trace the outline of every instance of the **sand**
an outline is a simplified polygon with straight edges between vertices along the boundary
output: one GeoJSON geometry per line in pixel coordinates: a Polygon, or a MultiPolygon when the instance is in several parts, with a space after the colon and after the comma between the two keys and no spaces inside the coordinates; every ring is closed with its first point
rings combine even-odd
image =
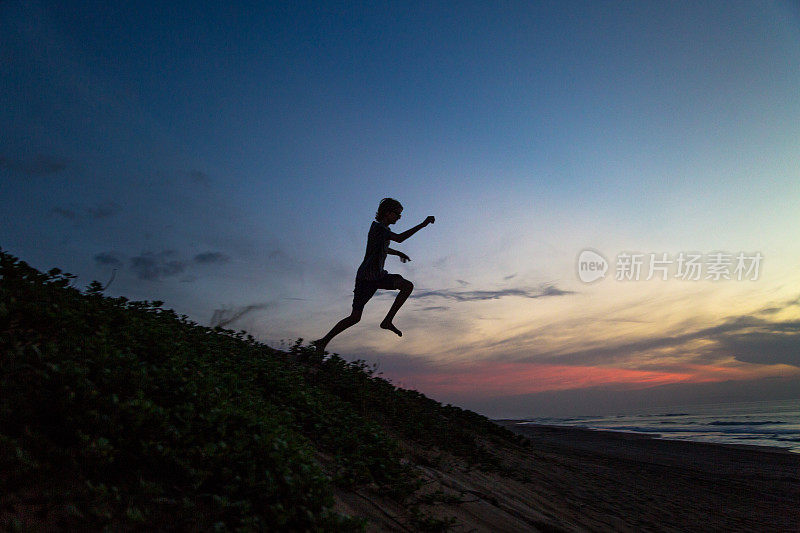
{"type": "MultiPolygon", "coordinates": [[[[440,460],[436,465],[416,466],[427,481],[425,490],[446,495],[453,500],[424,507],[435,516],[456,519],[452,531],[772,531],[800,531],[800,455],[775,449],[662,440],[632,434],[530,425],[521,426],[512,420],[497,422],[532,440],[529,448],[510,447],[498,451],[504,464],[501,471],[488,471],[472,468],[456,460],[440,460]]],[[[417,531],[408,510],[365,489],[359,493],[337,493],[338,509],[370,518],[369,531],[417,531]]]]}

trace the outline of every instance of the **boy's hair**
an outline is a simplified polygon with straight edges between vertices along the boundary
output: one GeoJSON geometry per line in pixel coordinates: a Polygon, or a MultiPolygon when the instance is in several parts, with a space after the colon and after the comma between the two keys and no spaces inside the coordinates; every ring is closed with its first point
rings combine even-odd
{"type": "Polygon", "coordinates": [[[397,200],[393,198],[383,198],[380,202],[375,217],[376,220],[380,220],[387,212],[391,211],[402,210],[403,208],[402,204],[397,200]]]}

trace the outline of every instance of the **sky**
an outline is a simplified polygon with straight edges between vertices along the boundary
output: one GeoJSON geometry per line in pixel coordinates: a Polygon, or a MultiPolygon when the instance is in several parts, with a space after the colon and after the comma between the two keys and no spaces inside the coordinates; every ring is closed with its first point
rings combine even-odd
{"type": "Polygon", "coordinates": [[[129,2],[0,1],[0,248],[43,270],[57,267],[76,275],[76,287],[99,280],[111,296],[158,301],[201,324],[246,331],[276,348],[321,337],[350,310],[355,272],[364,255],[366,236],[381,197],[396,197],[405,207],[394,232],[402,232],[434,214],[437,221],[396,247],[412,257],[406,265],[389,255],[386,269],[414,281],[415,291],[394,320],[403,338],[377,327],[395,295],[382,290],[368,303],[361,322],[331,341],[328,351],[373,364],[393,383],[495,418],[608,414],[687,404],[800,398],[800,101],[800,5],[796,2],[129,2]]]}

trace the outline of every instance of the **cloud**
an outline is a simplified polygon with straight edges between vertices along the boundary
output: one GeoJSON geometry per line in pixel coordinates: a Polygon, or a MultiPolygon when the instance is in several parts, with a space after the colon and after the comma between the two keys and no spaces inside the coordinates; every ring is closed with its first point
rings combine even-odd
{"type": "Polygon", "coordinates": [[[510,280],[516,277],[517,275],[517,273],[515,273],[504,277],[503,279],[506,281],[510,280]]]}
{"type": "MultiPolygon", "coordinates": [[[[733,359],[740,362],[767,365],[785,364],[800,367],[800,320],[773,321],[751,315],[732,316],[717,325],[674,334],[667,333],[630,342],[611,344],[567,352],[552,351],[530,355],[518,360],[523,360],[571,365],[588,365],[637,364],[636,368],[652,368],[673,369],[677,366],[696,364],[705,365],[733,359]],[[661,365],[653,363],[652,356],[657,353],[668,353],[677,355],[682,362],[661,365]]],[[[503,345],[512,346],[524,343],[528,339],[543,335],[543,331],[538,330],[502,340],[491,346],[496,347],[503,345]]],[[[690,325],[684,325],[681,329],[689,329],[690,325]]]]}
{"type": "Polygon", "coordinates": [[[56,207],[51,210],[51,212],[68,220],[76,221],[80,216],[73,210],[60,207],[56,207]]]}
{"type": "Polygon", "coordinates": [[[544,284],[540,286],[542,292],[537,296],[530,296],[533,297],[558,296],[572,294],[576,293],[573,291],[567,291],[559,289],[553,285],[549,284],[544,284]]]}
{"type": "Polygon", "coordinates": [[[562,290],[552,285],[544,284],[536,288],[510,288],[493,290],[460,291],[449,289],[422,291],[412,294],[410,298],[420,299],[437,297],[461,302],[470,301],[478,301],[499,299],[506,296],[517,296],[532,299],[551,296],[559,296],[571,294],[575,292],[562,290]]]}
{"type": "Polygon", "coordinates": [[[158,281],[168,277],[174,276],[184,272],[186,265],[184,261],[175,260],[169,259],[175,255],[175,251],[166,250],[159,253],[147,252],[132,258],[130,264],[139,279],[151,281],[158,281]]]}
{"type": "Polygon", "coordinates": [[[759,310],[754,314],[762,314],[771,315],[776,314],[782,311],[793,307],[800,306],[800,297],[796,297],[786,301],[781,304],[766,307],[759,310]]]}
{"type": "MultiPolygon", "coordinates": [[[[178,279],[182,282],[193,282],[197,280],[197,276],[187,271],[192,265],[205,265],[227,263],[231,258],[219,252],[206,252],[195,255],[191,261],[180,259],[174,250],[164,250],[159,252],[146,251],[134,257],[129,260],[130,269],[135,273],[138,279],[150,281],[159,281],[185,274],[178,279]]],[[[124,256],[113,252],[103,252],[95,255],[93,259],[98,266],[122,268],[124,264],[124,256]]]]}
{"type": "Polygon", "coordinates": [[[770,322],[762,320],[758,323],[750,324],[740,329],[730,331],[714,339],[718,342],[717,353],[722,354],[730,354],[739,361],[758,364],[787,364],[800,367],[800,321],[770,322]]]}
{"type": "Polygon", "coordinates": [[[210,186],[210,177],[205,173],[201,171],[197,170],[192,170],[194,171],[189,172],[189,176],[192,182],[205,186],[210,186]]]}
{"type": "Polygon", "coordinates": [[[457,279],[456,282],[458,282],[462,287],[470,285],[470,283],[466,281],[459,279],[457,279]]]}
{"type": "MultiPolygon", "coordinates": [[[[784,364],[800,367],[800,320],[772,320],[750,315],[742,315],[728,318],[720,324],[678,337],[679,340],[692,341],[710,341],[710,347],[700,354],[698,360],[712,360],[721,358],[732,357],[741,362],[768,365],[784,364]]],[[[796,305],[796,301],[788,302],[783,308],[796,305]]]]}
{"type": "Polygon", "coordinates": [[[46,176],[58,173],[67,168],[69,162],[65,159],[55,156],[38,154],[28,158],[16,158],[0,157],[0,169],[6,169],[15,174],[27,177],[35,177],[46,176]]]}
{"type": "Polygon", "coordinates": [[[220,252],[205,252],[200,254],[195,255],[193,261],[198,264],[211,264],[226,263],[230,261],[230,257],[220,252]]]}
{"type": "Polygon", "coordinates": [[[240,319],[246,315],[255,311],[267,309],[274,305],[268,301],[263,303],[253,304],[245,306],[229,309],[224,308],[215,310],[210,321],[211,327],[225,327],[234,322],[240,319]]]}
{"type": "Polygon", "coordinates": [[[449,307],[443,306],[432,306],[428,307],[425,307],[420,310],[424,311],[442,311],[450,309],[449,307]]]}
{"type": "Polygon", "coordinates": [[[119,210],[119,206],[112,202],[106,202],[108,203],[99,204],[93,207],[86,207],[84,210],[87,215],[88,216],[93,219],[103,219],[108,218],[116,214],[119,210]]]}
{"type": "Polygon", "coordinates": [[[51,212],[63,218],[76,222],[80,222],[110,218],[119,211],[119,206],[113,202],[98,203],[94,206],[82,207],[77,207],[73,206],[69,208],[57,206],[52,209],[51,212]]]}
{"type": "Polygon", "coordinates": [[[114,253],[104,252],[95,255],[94,258],[96,265],[101,266],[122,267],[123,263],[114,253]]]}

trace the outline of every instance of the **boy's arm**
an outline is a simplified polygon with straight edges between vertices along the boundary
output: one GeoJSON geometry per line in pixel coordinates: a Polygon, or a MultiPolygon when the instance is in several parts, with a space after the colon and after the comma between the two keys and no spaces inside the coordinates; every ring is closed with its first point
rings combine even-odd
{"type": "Polygon", "coordinates": [[[404,232],[396,235],[392,240],[398,242],[402,242],[404,241],[413,235],[418,231],[426,226],[435,222],[435,217],[429,215],[423,222],[404,232]]]}
{"type": "Polygon", "coordinates": [[[406,262],[412,260],[404,253],[390,248],[388,249],[387,250],[387,254],[391,255],[395,255],[399,257],[400,257],[401,262],[405,263],[406,262]]]}

